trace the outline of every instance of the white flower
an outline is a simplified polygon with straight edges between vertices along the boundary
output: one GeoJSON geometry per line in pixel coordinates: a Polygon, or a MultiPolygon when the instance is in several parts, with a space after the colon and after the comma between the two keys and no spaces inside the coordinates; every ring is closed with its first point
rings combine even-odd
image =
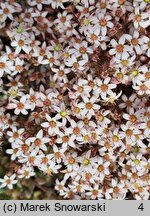
{"type": "Polygon", "coordinates": [[[69,114],[70,116],[70,112],[67,108],[64,103],[62,103],[58,106],[53,106],[54,110],[58,112],[57,113],[55,117],[58,121],[59,120],[61,119],[64,126],[66,125],[68,119],[69,120],[70,119],[69,114]]]}
{"type": "Polygon", "coordinates": [[[59,148],[55,145],[53,145],[53,153],[52,153],[48,155],[49,159],[53,160],[54,162],[61,163],[61,162],[64,157],[64,152],[66,152],[66,148],[59,148]]]}
{"type": "Polygon", "coordinates": [[[121,200],[125,198],[127,191],[127,189],[126,189],[124,184],[116,182],[118,181],[114,179],[112,179],[111,183],[111,187],[113,188],[107,189],[105,196],[106,196],[106,199],[121,199],[121,200]]]}
{"type": "Polygon", "coordinates": [[[76,159],[77,159],[77,153],[75,152],[70,152],[72,153],[68,152],[65,156],[64,160],[64,164],[67,166],[67,170],[70,172],[74,171],[75,169],[75,171],[79,170],[79,165],[76,159]]]}
{"type": "Polygon", "coordinates": [[[25,129],[23,128],[21,128],[17,130],[17,128],[16,127],[12,127],[12,131],[7,131],[7,135],[10,136],[9,141],[11,143],[22,144],[23,143],[22,138],[22,134],[24,133],[25,129]]]}
{"type": "Polygon", "coordinates": [[[0,179],[0,188],[3,188],[7,186],[11,191],[13,189],[13,185],[17,183],[17,180],[15,180],[16,176],[16,174],[14,174],[9,177],[6,175],[5,174],[4,179],[0,179]]]}
{"type": "Polygon", "coordinates": [[[108,77],[106,79],[105,78],[103,82],[101,79],[97,78],[96,80],[96,84],[98,84],[94,87],[94,91],[95,95],[100,95],[102,98],[108,94],[111,95],[112,93],[112,89],[116,88],[116,84],[113,84],[109,83],[111,79],[112,78],[108,77]]]}
{"type": "Polygon", "coordinates": [[[139,38],[139,32],[138,31],[134,31],[133,34],[133,36],[129,35],[127,37],[131,44],[131,45],[135,50],[137,54],[141,54],[142,53],[141,44],[141,38],[139,38]]]}
{"type": "Polygon", "coordinates": [[[18,101],[14,99],[11,101],[14,103],[9,103],[8,105],[8,109],[15,109],[14,112],[17,116],[18,115],[21,113],[25,115],[29,114],[28,113],[27,109],[31,109],[31,106],[28,101],[26,95],[23,95],[20,99],[20,101],[18,101]]]}
{"type": "Polygon", "coordinates": [[[31,50],[32,49],[29,44],[30,42],[30,40],[23,37],[19,37],[17,34],[15,37],[15,40],[11,42],[11,46],[14,47],[15,47],[15,53],[18,54],[23,50],[24,52],[28,54],[31,50]]]}
{"type": "Polygon", "coordinates": [[[62,125],[62,123],[58,121],[57,120],[55,117],[51,117],[47,114],[46,113],[46,118],[48,122],[44,122],[40,125],[44,128],[48,128],[48,134],[51,135],[55,135],[60,133],[60,131],[59,127],[63,126],[62,125]]]}
{"type": "Polygon", "coordinates": [[[111,43],[111,45],[115,48],[110,49],[109,52],[110,55],[114,55],[119,59],[128,57],[127,56],[129,51],[130,54],[131,52],[132,54],[133,50],[131,46],[127,45],[125,45],[126,36],[125,34],[123,35],[119,38],[119,40],[117,43],[115,39],[112,39],[110,43],[111,43]]]}
{"type": "Polygon", "coordinates": [[[85,102],[80,102],[78,105],[79,108],[83,110],[81,111],[84,116],[87,114],[89,114],[91,116],[95,115],[95,111],[100,109],[100,105],[96,104],[97,99],[98,98],[94,96],[90,98],[89,98],[85,96],[84,95],[83,100],[85,102]]]}
{"type": "Polygon", "coordinates": [[[84,70],[85,67],[84,66],[87,62],[87,60],[77,60],[77,58],[73,55],[72,54],[71,58],[68,59],[67,62],[65,62],[66,65],[73,68],[71,69],[74,71],[80,70],[84,70]]]}
{"type": "Polygon", "coordinates": [[[62,15],[61,13],[58,13],[58,19],[55,19],[54,24],[55,22],[55,24],[59,31],[59,28],[70,27],[71,27],[71,19],[74,17],[70,14],[67,14],[67,11],[63,11],[62,15]]]}
{"type": "Polygon", "coordinates": [[[81,96],[82,98],[85,94],[86,95],[89,97],[90,94],[89,94],[92,89],[88,84],[88,81],[85,79],[79,78],[77,83],[73,85],[73,89],[76,91],[75,94],[76,97],[81,96]]]}
{"type": "Polygon", "coordinates": [[[61,131],[56,141],[58,144],[62,144],[63,149],[64,148],[67,148],[67,146],[72,146],[70,147],[76,148],[74,140],[74,138],[75,137],[71,136],[71,132],[70,128],[64,128],[64,132],[62,133],[61,131]]]}
{"type": "Polygon", "coordinates": [[[35,7],[39,8],[37,9],[41,11],[43,6],[41,5],[45,4],[48,5],[49,3],[49,1],[45,0],[40,1],[42,0],[38,1],[40,0],[28,0],[28,4],[33,7],[33,6],[37,6],[35,7]]]}
{"type": "Polygon", "coordinates": [[[88,43],[85,41],[80,42],[82,43],[77,43],[73,44],[73,47],[75,48],[70,49],[69,53],[77,57],[80,57],[81,56],[88,61],[88,53],[91,54],[93,53],[93,51],[91,47],[88,47],[88,43]]]}
{"type": "Polygon", "coordinates": [[[149,13],[145,12],[140,12],[140,8],[139,7],[135,7],[135,12],[129,15],[129,20],[132,20],[133,22],[133,24],[136,30],[137,29],[140,27],[147,28],[150,24],[150,22],[149,13]]]}
{"type": "Polygon", "coordinates": [[[35,175],[35,173],[33,167],[30,167],[24,166],[18,170],[18,178],[23,178],[28,179],[33,176],[35,175]]]}
{"type": "Polygon", "coordinates": [[[96,174],[98,175],[98,179],[99,178],[101,183],[102,183],[105,177],[105,176],[110,174],[109,168],[110,162],[108,161],[104,162],[101,157],[100,159],[99,157],[98,162],[96,165],[96,170],[97,168],[96,174]]]}
{"type": "Polygon", "coordinates": [[[148,167],[147,168],[148,164],[148,163],[145,158],[145,161],[143,156],[142,158],[142,154],[139,153],[139,154],[135,156],[134,154],[130,154],[130,156],[131,160],[128,160],[127,164],[128,164],[136,168],[136,170],[140,172],[144,172],[144,169],[145,171],[148,167]]]}
{"type": "Polygon", "coordinates": [[[90,197],[90,199],[97,199],[98,198],[99,199],[103,197],[102,192],[101,188],[100,190],[100,185],[98,184],[94,184],[94,186],[92,187],[87,188],[87,190],[90,192],[86,192],[86,195],[90,197]]]}
{"type": "Polygon", "coordinates": [[[101,31],[101,35],[103,36],[106,36],[107,32],[107,28],[110,27],[108,28],[113,28],[114,24],[111,22],[109,21],[113,18],[109,15],[106,15],[102,13],[98,13],[97,18],[98,19],[94,19],[93,22],[95,25],[93,28],[95,31],[96,29],[96,33],[97,31],[99,35],[101,31]]]}
{"type": "Polygon", "coordinates": [[[32,148],[33,146],[34,150],[38,152],[39,150],[40,149],[44,151],[47,151],[47,148],[45,144],[49,142],[51,140],[47,137],[44,137],[43,134],[43,130],[41,129],[37,134],[35,137],[31,137],[27,139],[26,138],[26,143],[28,144],[32,143],[32,148]]]}
{"type": "Polygon", "coordinates": [[[132,125],[130,125],[130,122],[127,122],[126,125],[123,125],[122,123],[121,128],[123,131],[120,132],[120,136],[121,138],[125,138],[126,139],[126,143],[129,144],[135,144],[136,140],[136,135],[141,134],[141,131],[137,129],[132,125]]]}
{"type": "Polygon", "coordinates": [[[1,22],[3,22],[8,18],[12,20],[14,19],[12,15],[15,11],[13,6],[7,3],[8,2],[4,3],[1,2],[0,5],[0,12],[1,22]]]}
{"type": "Polygon", "coordinates": [[[13,61],[10,61],[6,55],[2,55],[4,56],[0,56],[0,77],[2,77],[5,71],[7,74],[12,74],[10,73],[14,70],[13,61]]]}
{"type": "Polygon", "coordinates": [[[141,38],[140,42],[142,51],[145,51],[147,56],[150,57],[150,38],[144,35],[141,37],[141,38]]]}

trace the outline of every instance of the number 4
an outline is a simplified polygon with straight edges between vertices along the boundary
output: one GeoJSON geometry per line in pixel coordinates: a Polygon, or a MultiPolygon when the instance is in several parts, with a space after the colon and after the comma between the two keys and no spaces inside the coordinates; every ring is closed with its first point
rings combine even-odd
{"type": "Polygon", "coordinates": [[[144,210],[143,203],[141,203],[138,208],[139,210],[143,211],[144,210]]]}

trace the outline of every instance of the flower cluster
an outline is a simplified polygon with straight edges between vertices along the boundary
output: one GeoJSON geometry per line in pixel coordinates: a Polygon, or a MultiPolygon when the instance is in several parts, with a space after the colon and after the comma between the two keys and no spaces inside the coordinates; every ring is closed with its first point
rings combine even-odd
{"type": "Polygon", "coordinates": [[[22,179],[36,178],[38,169],[45,175],[57,175],[54,188],[61,197],[68,199],[149,199],[150,183],[150,105],[149,99],[150,91],[150,69],[149,65],[150,49],[149,29],[150,21],[150,9],[149,0],[67,0],[32,0],[22,1],[6,0],[0,2],[0,129],[0,145],[10,157],[10,167],[4,177],[0,179],[0,189],[6,186],[10,189],[22,179]]]}

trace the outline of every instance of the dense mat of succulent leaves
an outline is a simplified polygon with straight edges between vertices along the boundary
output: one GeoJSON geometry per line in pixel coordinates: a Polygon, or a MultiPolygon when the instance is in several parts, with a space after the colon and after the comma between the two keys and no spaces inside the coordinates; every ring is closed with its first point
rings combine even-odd
{"type": "Polygon", "coordinates": [[[150,181],[149,171],[150,137],[150,109],[149,105],[150,81],[149,61],[150,53],[149,25],[150,21],[150,9],[149,0],[31,0],[24,1],[5,0],[0,0],[0,142],[0,198],[5,199],[131,199],[149,199],[150,181]]]}

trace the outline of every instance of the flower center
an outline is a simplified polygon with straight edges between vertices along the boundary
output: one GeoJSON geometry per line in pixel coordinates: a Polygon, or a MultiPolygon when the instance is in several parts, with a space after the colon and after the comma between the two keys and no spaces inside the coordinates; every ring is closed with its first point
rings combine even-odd
{"type": "Polygon", "coordinates": [[[54,57],[50,57],[49,60],[50,63],[54,63],[55,61],[54,57]]]}
{"type": "Polygon", "coordinates": [[[99,25],[103,27],[107,25],[107,22],[105,18],[102,18],[101,20],[100,18],[99,25]]]}
{"type": "Polygon", "coordinates": [[[21,71],[23,69],[22,66],[18,65],[15,66],[16,71],[21,71]]]}
{"type": "Polygon", "coordinates": [[[21,110],[24,109],[24,104],[20,102],[17,104],[17,108],[21,110]]]}
{"type": "Polygon", "coordinates": [[[97,190],[93,190],[92,193],[95,197],[96,196],[98,195],[98,191],[97,190]]]}
{"type": "Polygon", "coordinates": [[[72,157],[71,156],[68,160],[69,165],[70,164],[74,164],[75,163],[75,159],[72,157]]]}
{"type": "Polygon", "coordinates": [[[106,84],[102,84],[101,87],[102,92],[106,92],[108,90],[108,86],[106,84]]]}
{"type": "Polygon", "coordinates": [[[23,152],[27,152],[29,148],[27,144],[23,144],[21,147],[21,148],[23,152]]]}
{"type": "Polygon", "coordinates": [[[35,157],[31,156],[30,158],[29,156],[29,161],[32,165],[34,163],[35,157]]]}
{"type": "Polygon", "coordinates": [[[96,41],[98,38],[98,36],[94,34],[90,34],[92,35],[90,37],[92,41],[96,41]]]}
{"type": "Polygon", "coordinates": [[[139,152],[139,147],[138,146],[134,146],[133,149],[134,152],[137,153],[139,152]]]}
{"type": "Polygon", "coordinates": [[[134,163],[135,165],[139,165],[140,164],[140,160],[136,159],[135,158],[134,163]]]}
{"type": "Polygon", "coordinates": [[[56,122],[54,121],[50,121],[49,123],[50,127],[54,128],[55,126],[56,128],[56,122]]]}
{"type": "Polygon", "coordinates": [[[80,47],[79,51],[81,54],[85,54],[86,52],[86,48],[84,47],[80,47]]]}
{"type": "Polygon", "coordinates": [[[135,16],[135,21],[140,22],[141,20],[142,19],[140,14],[139,14],[135,16]]]}
{"type": "Polygon", "coordinates": [[[6,68],[5,67],[5,63],[4,62],[0,62],[0,69],[6,68]]]}
{"type": "Polygon", "coordinates": [[[63,136],[62,141],[64,142],[62,143],[67,143],[69,140],[69,136],[63,136]]]}
{"type": "Polygon", "coordinates": [[[121,60],[121,63],[123,67],[127,67],[128,64],[128,60],[121,60]]]}
{"type": "Polygon", "coordinates": [[[9,179],[6,180],[7,185],[11,184],[11,180],[9,179]]]}
{"type": "Polygon", "coordinates": [[[13,133],[13,138],[15,139],[19,138],[19,134],[16,132],[13,133]]]}
{"type": "Polygon", "coordinates": [[[146,72],[145,74],[145,78],[150,79],[150,72],[146,72]]]}
{"type": "Polygon", "coordinates": [[[120,191],[120,190],[117,186],[113,188],[113,192],[115,193],[119,193],[120,191]]]}
{"type": "Polygon", "coordinates": [[[118,74],[117,72],[117,76],[119,79],[123,79],[123,75],[124,76],[120,71],[118,74]]]}
{"type": "Polygon", "coordinates": [[[9,13],[9,9],[8,8],[4,8],[3,10],[4,14],[8,14],[9,13]]]}
{"type": "Polygon", "coordinates": [[[83,20],[83,22],[84,26],[88,26],[90,24],[90,20],[86,18],[83,20]]]}
{"type": "Polygon", "coordinates": [[[143,83],[140,87],[141,91],[142,91],[146,92],[148,89],[148,87],[144,84],[143,83]]]}
{"type": "Polygon", "coordinates": [[[58,72],[58,76],[62,77],[64,75],[64,71],[63,70],[59,70],[58,72]]]}
{"type": "Polygon", "coordinates": [[[116,135],[113,136],[113,141],[116,142],[120,141],[119,140],[119,137],[116,135]]]}
{"type": "Polygon", "coordinates": [[[91,110],[93,106],[92,103],[88,102],[90,103],[86,103],[86,109],[90,110],[90,108],[91,110]]]}
{"type": "Polygon", "coordinates": [[[119,43],[116,47],[116,51],[120,53],[122,53],[124,49],[124,45],[120,44],[119,43]]]}
{"type": "Polygon", "coordinates": [[[55,152],[54,154],[55,158],[60,159],[61,157],[61,156],[60,152],[55,152]]]}
{"type": "Polygon", "coordinates": [[[150,121],[148,121],[147,124],[148,129],[150,129],[150,121]]]}
{"type": "Polygon", "coordinates": [[[61,111],[60,114],[62,118],[63,116],[63,118],[67,116],[67,112],[65,111],[61,111]]]}
{"type": "Polygon", "coordinates": [[[47,156],[46,158],[45,156],[43,159],[42,157],[42,162],[43,164],[47,164],[48,160],[47,156]]]}
{"type": "Polygon", "coordinates": [[[25,177],[29,176],[29,171],[25,170],[24,173],[24,175],[25,177]]]}
{"type": "Polygon", "coordinates": [[[106,7],[107,6],[105,2],[100,2],[100,7],[101,9],[105,9],[106,7]]]}
{"type": "Polygon", "coordinates": [[[104,119],[104,116],[100,114],[98,117],[98,119],[101,123],[104,119]]]}
{"type": "Polygon", "coordinates": [[[49,99],[45,99],[43,102],[44,105],[46,106],[50,106],[51,105],[51,101],[49,99]]]}
{"type": "Polygon", "coordinates": [[[131,107],[132,106],[132,102],[129,100],[128,100],[125,102],[127,107],[131,107]]]}
{"type": "Polygon", "coordinates": [[[41,140],[40,139],[36,139],[34,142],[35,146],[38,146],[38,148],[41,144],[41,140]]]}
{"type": "Polygon", "coordinates": [[[118,3],[119,5],[123,5],[125,2],[125,0],[119,0],[118,3]]]}
{"type": "Polygon", "coordinates": [[[24,41],[23,40],[19,40],[18,43],[18,44],[20,47],[24,46],[24,41]]]}
{"type": "Polygon", "coordinates": [[[30,100],[32,103],[36,102],[36,97],[33,95],[30,96],[30,100]]]}
{"type": "Polygon", "coordinates": [[[82,93],[83,91],[83,87],[82,86],[78,86],[78,89],[77,89],[79,93],[82,93]]]}
{"type": "Polygon", "coordinates": [[[91,179],[92,175],[91,173],[87,173],[86,172],[85,177],[87,181],[91,179]]]}
{"type": "Polygon", "coordinates": [[[136,46],[138,43],[138,39],[137,38],[133,38],[131,41],[134,46],[136,46]]]}
{"type": "Polygon", "coordinates": [[[76,69],[78,69],[79,65],[79,63],[78,62],[74,62],[73,64],[73,68],[76,69]]]}
{"type": "Polygon", "coordinates": [[[130,121],[133,123],[135,123],[137,119],[138,118],[134,115],[131,115],[130,117],[130,121]]]}
{"type": "Polygon", "coordinates": [[[128,136],[132,136],[133,135],[133,131],[131,129],[127,129],[126,132],[127,137],[128,136]]]}
{"type": "Polygon", "coordinates": [[[80,133],[80,129],[77,127],[76,126],[73,130],[73,132],[75,135],[79,135],[80,133]]]}
{"type": "Polygon", "coordinates": [[[104,170],[104,166],[103,165],[99,165],[98,168],[98,169],[99,172],[103,172],[104,170]]]}
{"type": "Polygon", "coordinates": [[[135,77],[139,74],[138,70],[134,70],[132,73],[134,77],[135,75],[135,77]]]}
{"type": "Polygon", "coordinates": [[[66,21],[66,17],[65,16],[61,16],[60,21],[63,23],[67,22],[66,21]]]}
{"type": "Polygon", "coordinates": [[[90,164],[90,160],[88,159],[84,159],[83,162],[84,166],[86,166],[90,164]]]}

